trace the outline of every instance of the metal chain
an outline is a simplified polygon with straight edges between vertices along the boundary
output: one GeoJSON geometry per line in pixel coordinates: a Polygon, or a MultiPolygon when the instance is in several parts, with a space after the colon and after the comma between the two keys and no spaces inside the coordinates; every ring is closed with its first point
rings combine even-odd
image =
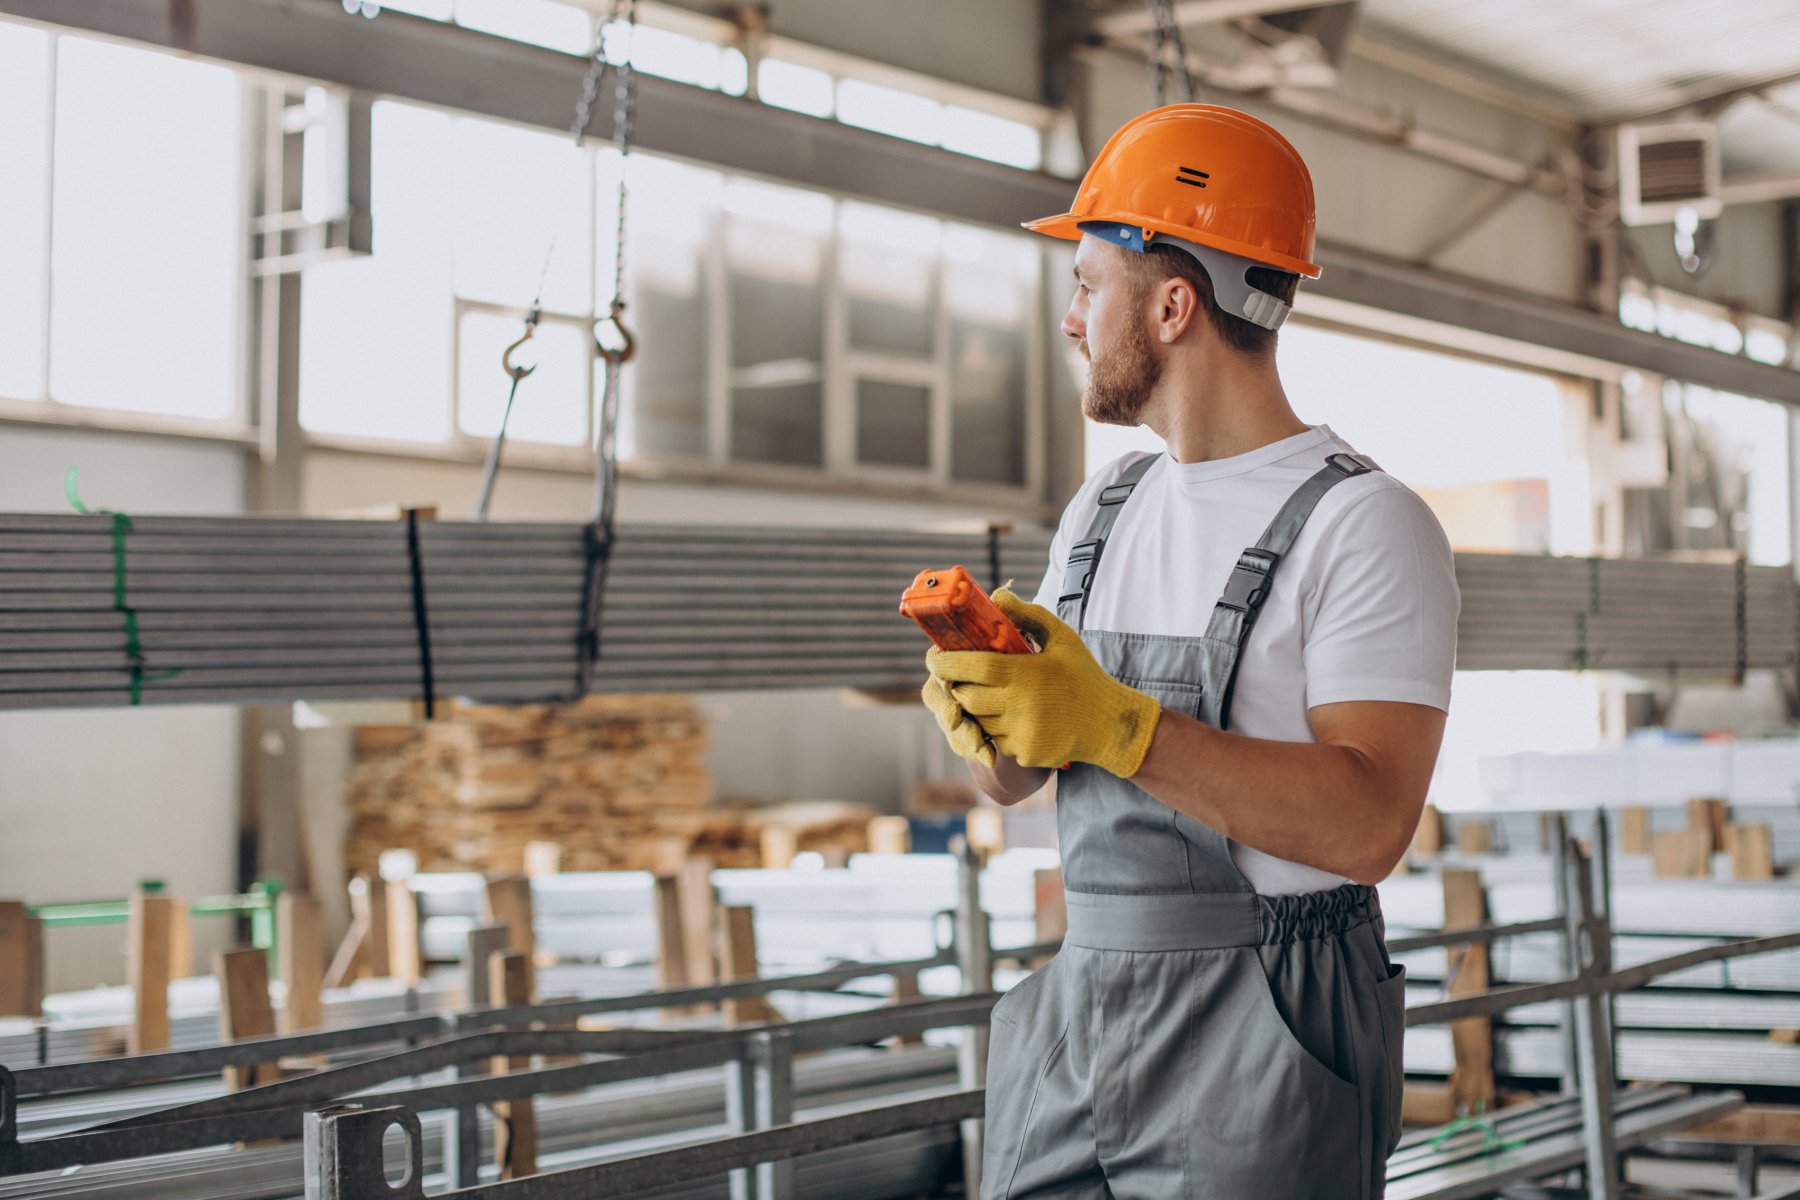
{"type": "Polygon", "coordinates": [[[1188,64],[1180,27],[1175,17],[1171,0],[1148,0],[1155,25],[1150,51],[1150,63],[1153,73],[1155,104],[1160,107],[1168,103],[1169,78],[1172,73],[1179,78],[1182,86],[1182,96],[1185,102],[1192,103],[1196,100],[1194,79],[1188,64]]]}
{"type": "MultiPolygon", "coordinates": [[[[614,141],[618,156],[618,181],[613,285],[608,317],[596,323],[595,348],[607,363],[596,450],[599,463],[598,491],[594,514],[603,534],[610,539],[613,529],[617,468],[616,439],[620,399],[620,370],[636,349],[621,320],[624,308],[628,202],[627,165],[633,142],[635,119],[636,73],[632,64],[628,39],[622,64],[616,70],[614,141]],[[599,343],[598,325],[610,321],[623,339],[623,347],[613,351],[599,343]]],[[[615,0],[613,8],[616,17],[622,10],[628,37],[636,29],[639,0],[615,0]]]]}
{"type": "MultiPolygon", "coordinates": [[[[623,366],[635,354],[635,341],[623,321],[627,240],[628,160],[633,144],[637,77],[631,58],[632,41],[638,22],[638,0],[614,0],[608,24],[616,28],[622,18],[627,40],[616,71],[614,141],[618,156],[618,180],[613,287],[607,315],[596,320],[592,340],[593,352],[606,363],[595,441],[596,489],[593,520],[584,536],[588,566],[583,593],[574,698],[578,700],[588,693],[600,655],[601,617],[614,542],[618,470],[617,441],[623,366]],[[610,348],[600,341],[600,328],[610,322],[623,344],[610,348]]],[[[586,77],[575,132],[578,143],[584,133],[598,92],[599,74],[604,64],[603,26],[596,31],[595,53],[586,77]]]]}

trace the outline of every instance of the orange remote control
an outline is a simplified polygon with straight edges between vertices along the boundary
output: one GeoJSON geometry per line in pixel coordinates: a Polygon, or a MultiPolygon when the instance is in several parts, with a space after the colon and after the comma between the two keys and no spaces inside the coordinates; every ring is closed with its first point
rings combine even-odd
{"type": "Polygon", "coordinates": [[[898,610],[915,621],[941,650],[1029,653],[1034,649],[963,566],[953,566],[946,569],[921,571],[904,594],[898,610]]]}

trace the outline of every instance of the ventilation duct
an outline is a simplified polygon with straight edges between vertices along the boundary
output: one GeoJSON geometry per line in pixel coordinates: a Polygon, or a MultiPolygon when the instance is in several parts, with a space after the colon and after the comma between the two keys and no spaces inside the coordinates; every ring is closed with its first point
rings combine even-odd
{"type": "Polygon", "coordinates": [[[1702,121],[1671,124],[1621,126],[1619,137],[1620,216],[1627,225],[1647,225],[1673,222],[1683,210],[1691,210],[1700,220],[1718,217],[1723,207],[1720,186],[1720,162],[1716,126],[1702,121]]]}

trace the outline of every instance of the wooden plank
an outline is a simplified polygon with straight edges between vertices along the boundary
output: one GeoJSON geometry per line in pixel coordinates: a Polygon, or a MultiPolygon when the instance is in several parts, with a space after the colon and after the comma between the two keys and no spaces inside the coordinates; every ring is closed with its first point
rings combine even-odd
{"type": "MultiPolygon", "coordinates": [[[[495,1156],[502,1180],[522,1178],[536,1173],[538,1142],[534,1103],[529,1097],[516,1100],[496,1102],[491,1106],[495,1120],[495,1156]]],[[[489,999],[497,1005],[512,1006],[531,1003],[534,969],[531,954],[516,949],[490,957],[489,999]]],[[[492,1069],[497,1074],[528,1068],[530,1059],[499,1057],[494,1059],[492,1069]]]]}
{"type": "Polygon", "coordinates": [[[1435,857],[1441,854],[1446,844],[1445,824],[1441,813],[1434,805],[1426,804],[1423,809],[1411,843],[1411,852],[1416,857],[1435,857]]]}
{"type": "MultiPolygon", "coordinates": [[[[893,1004],[900,1005],[919,1000],[922,996],[918,980],[918,972],[898,972],[893,975],[893,1004]]],[[[924,1045],[923,1033],[901,1035],[892,1040],[896,1047],[924,1045]]]]}
{"type": "MultiPolygon", "coordinates": [[[[719,911],[721,930],[720,962],[722,981],[758,978],[760,973],[754,926],[754,909],[750,906],[720,906],[719,911]]],[[[783,1016],[762,996],[724,1002],[724,1018],[727,1026],[785,1020],[783,1016]]]]}
{"type": "Polygon", "coordinates": [[[762,868],[774,870],[785,869],[791,865],[799,847],[799,829],[777,823],[764,826],[760,832],[759,839],[762,868]]]}
{"type": "Polygon", "coordinates": [[[389,942],[389,920],[387,910],[387,891],[382,879],[371,873],[360,873],[350,881],[349,888],[353,916],[365,929],[356,978],[388,978],[393,973],[389,942]]]}
{"type": "Polygon", "coordinates": [[[530,879],[522,875],[497,875],[487,879],[484,891],[483,912],[484,924],[505,925],[509,934],[509,949],[532,956],[534,963],[536,949],[530,879]]]}
{"type": "Polygon", "coordinates": [[[557,842],[542,840],[528,841],[523,852],[523,872],[529,878],[560,874],[565,853],[563,845],[557,842]]]}
{"type": "Polygon", "coordinates": [[[1450,1084],[1426,1083],[1407,1081],[1404,1086],[1402,1106],[1402,1122],[1407,1125],[1446,1125],[1456,1117],[1456,1099],[1450,1084]]]}
{"type": "Polygon", "coordinates": [[[1677,1138],[1713,1142],[1728,1142],[1793,1145],[1800,1144],[1800,1107],[1777,1105],[1748,1105],[1725,1117],[1680,1131],[1670,1136],[1677,1138]]]}
{"type": "Polygon", "coordinates": [[[386,896],[388,956],[391,978],[408,985],[417,985],[423,979],[423,958],[419,930],[419,913],[417,899],[407,879],[387,881],[383,890],[386,896]]]}
{"type": "Polygon", "coordinates": [[[0,1016],[40,1016],[29,995],[33,973],[31,962],[32,941],[30,927],[33,920],[24,901],[0,901],[0,1016]]]}
{"type": "MultiPolygon", "coordinates": [[[[685,932],[682,920],[680,880],[672,876],[660,876],[654,881],[654,899],[657,934],[657,954],[656,963],[658,987],[665,990],[686,987],[690,982],[688,975],[688,957],[685,945],[685,932]]],[[[664,1009],[667,1016],[683,1015],[681,1009],[664,1009]]]]}
{"type": "Polygon", "coordinates": [[[1704,828],[1690,828],[1677,831],[1660,832],[1653,835],[1653,876],[1660,878],[1708,878],[1711,874],[1711,830],[1704,828]]]}
{"type": "Polygon", "coordinates": [[[493,1007],[491,992],[492,961],[495,955],[507,953],[508,947],[509,931],[501,925],[486,925],[469,930],[466,941],[465,962],[467,1008],[476,1009],[493,1007]]]}
{"type": "Polygon", "coordinates": [[[332,958],[321,985],[326,989],[341,988],[361,976],[369,931],[366,920],[361,917],[354,917],[332,958]]]}
{"type": "Polygon", "coordinates": [[[1733,877],[1737,879],[1756,880],[1769,880],[1774,878],[1772,827],[1766,823],[1728,825],[1725,832],[1726,848],[1729,853],[1733,877]]]}
{"type": "Polygon", "coordinates": [[[191,917],[184,899],[171,897],[178,900],[171,913],[170,958],[170,979],[185,979],[195,975],[191,917]]]}
{"type": "MultiPolygon", "coordinates": [[[[219,1030],[221,1039],[226,1042],[274,1036],[276,1029],[269,991],[268,955],[264,950],[246,947],[217,953],[214,960],[220,995],[219,1030]]],[[[227,1090],[238,1091],[277,1078],[277,1068],[272,1064],[255,1064],[247,1066],[224,1068],[222,1073],[227,1090]]]]}
{"type": "Polygon", "coordinates": [[[179,902],[168,896],[139,894],[131,898],[128,919],[128,981],[133,993],[133,1016],[127,1037],[127,1053],[142,1054],[169,1048],[170,1030],[168,996],[174,911],[179,902]]]}
{"type": "Polygon", "coordinates": [[[877,854],[903,854],[911,851],[910,824],[905,817],[889,815],[873,818],[868,825],[869,852],[877,854]]]}
{"type": "Polygon", "coordinates": [[[1643,805],[1627,805],[1619,809],[1621,850],[1626,855],[1650,855],[1653,851],[1651,820],[1651,808],[1643,805]]]}
{"type": "Polygon", "coordinates": [[[691,986],[707,986],[719,979],[717,956],[718,930],[717,918],[718,912],[717,893],[712,881],[713,859],[693,855],[683,862],[676,876],[684,953],[686,958],[686,976],[691,986]]]}
{"type": "Polygon", "coordinates": [[[1465,855],[1475,855],[1491,853],[1493,846],[1493,827],[1491,821],[1465,818],[1460,818],[1456,824],[1457,843],[1459,852],[1465,855]]]}
{"type": "Polygon", "coordinates": [[[277,942],[280,961],[280,974],[285,986],[285,998],[281,1014],[281,1033],[294,1033],[323,1028],[325,1023],[323,996],[324,972],[326,968],[323,906],[316,897],[284,892],[277,900],[277,942]]]}
{"type": "MultiPolygon", "coordinates": [[[[1491,1018],[1479,1017],[1450,1023],[1455,1058],[1450,1083],[1457,1110],[1468,1113],[1492,1111],[1496,1096],[1491,1018]]],[[[1445,930],[1480,926],[1488,921],[1487,899],[1479,871],[1449,867],[1442,872],[1445,930]]],[[[1450,997],[1482,992],[1490,986],[1490,961],[1486,944],[1447,947],[1450,981],[1446,990],[1450,997]]]]}
{"type": "Polygon", "coordinates": [[[967,812],[965,828],[968,842],[983,863],[1004,850],[1004,828],[1002,814],[998,808],[978,807],[967,812]]]}
{"type": "Polygon", "coordinates": [[[1687,808],[1689,829],[1705,834],[1706,852],[1709,856],[1725,849],[1725,828],[1729,821],[1725,800],[1714,798],[1701,797],[1688,800],[1687,808]]]}

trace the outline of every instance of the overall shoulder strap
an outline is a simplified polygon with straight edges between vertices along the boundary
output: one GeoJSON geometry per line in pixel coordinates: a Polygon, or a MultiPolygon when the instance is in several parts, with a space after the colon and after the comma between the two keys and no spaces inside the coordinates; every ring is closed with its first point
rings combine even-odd
{"type": "Polygon", "coordinates": [[[1209,680],[1218,703],[1217,727],[1225,730],[1242,648],[1271,589],[1274,574],[1324,494],[1346,479],[1381,469],[1365,456],[1349,453],[1335,453],[1326,458],[1326,465],[1302,483],[1284,504],[1254,547],[1243,550],[1211,615],[1206,637],[1230,646],[1230,652],[1218,666],[1219,679],[1209,680]]]}
{"type": "Polygon", "coordinates": [[[1146,455],[1128,466],[1117,481],[1100,491],[1095,513],[1082,540],[1071,546],[1057,606],[1057,617],[1078,630],[1083,628],[1086,607],[1105,542],[1114,527],[1124,503],[1147,472],[1163,456],[1159,453],[1146,455]]]}

